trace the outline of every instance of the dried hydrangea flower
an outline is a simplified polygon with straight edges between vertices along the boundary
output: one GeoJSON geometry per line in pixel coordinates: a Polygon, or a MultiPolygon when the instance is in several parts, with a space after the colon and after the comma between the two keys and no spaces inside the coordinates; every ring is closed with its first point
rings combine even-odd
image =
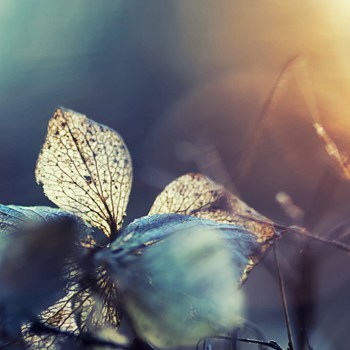
{"type": "MultiPolygon", "coordinates": [[[[36,177],[48,198],[64,210],[74,214],[86,223],[79,241],[86,257],[96,256],[86,264],[73,264],[67,275],[66,295],[40,315],[41,322],[56,329],[81,336],[86,333],[95,333],[104,328],[118,328],[120,321],[120,312],[124,312],[138,337],[163,347],[194,342],[199,337],[213,335],[237,324],[237,314],[241,309],[241,303],[233,300],[240,294],[220,293],[220,290],[237,290],[252,269],[278,236],[270,220],[255,211],[226,189],[200,174],[188,174],[172,181],[156,199],[148,215],[135,221],[126,227],[122,227],[132,183],[132,168],[130,155],[120,135],[108,127],[97,123],[76,112],[59,107],[49,123],[48,132],[37,163],[36,177]],[[174,304],[174,295],[165,293],[162,286],[170,291],[174,286],[188,295],[197,294],[181,300],[180,314],[185,317],[191,316],[188,321],[201,320],[192,332],[186,324],[179,322],[174,304]],[[102,231],[105,237],[104,244],[100,245],[96,236],[87,229],[89,225],[102,231]],[[167,310],[162,322],[155,311],[158,307],[167,310]],[[210,306],[204,306],[210,295],[215,302],[210,306]],[[201,265],[209,274],[204,274],[201,265]],[[204,316],[212,312],[212,317],[204,316]],[[182,332],[183,340],[178,337],[182,332]]],[[[58,347],[57,334],[44,337],[31,334],[30,342],[33,348],[58,347]]]]}

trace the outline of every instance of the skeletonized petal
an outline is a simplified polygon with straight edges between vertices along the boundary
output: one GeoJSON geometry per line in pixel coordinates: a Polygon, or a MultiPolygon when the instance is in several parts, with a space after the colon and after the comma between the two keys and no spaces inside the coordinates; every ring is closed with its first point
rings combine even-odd
{"type": "Polygon", "coordinates": [[[72,335],[71,340],[77,340],[79,336],[86,335],[96,334],[106,328],[117,329],[120,321],[117,306],[117,291],[115,283],[109,276],[104,269],[99,269],[92,278],[89,284],[82,286],[76,281],[81,279],[83,271],[79,270],[78,266],[72,269],[71,281],[66,288],[66,295],[39,315],[39,319],[44,325],[56,330],[58,334],[52,333],[39,333],[31,329],[30,324],[26,324],[22,330],[24,341],[29,349],[38,350],[50,348],[51,349],[66,349],[65,343],[67,340],[67,332],[72,335]]]}
{"type": "MultiPolygon", "coordinates": [[[[37,224],[49,222],[63,218],[69,216],[74,217],[74,216],[62,210],[57,208],[53,208],[45,206],[28,206],[10,205],[6,205],[0,204],[0,230],[1,234],[5,234],[12,233],[19,229],[24,225],[31,224],[37,224]]],[[[80,219],[76,218],[79,224],[83,225],[80,219]]],[[[88,227],[84,227],[87,231],[88,231],[88,227]]]]}
{"type": "Polygon", "coordinates": [[[61,208],[72,212],[79,216],[93,226],[99,228],[108,236],[115,234],[121,227],[129,197],[132,180],[132,168],[130,155],[120,135],[108,127],[97,123],[76,112],[58,107],[49,123],[47,137],[38,159],[36,170],[36,181],[43,186],[44,191],[48,198],[61,208]]]}
{"type": "Polygon", "coordinates": [[[269,219],[260,214],[250,207],[236,196],[204,175],[200,174],[189,173],[178,178],[165,187],[165,188],[157,197],[148,215],[168,213],[175,213],[194,216],[219,222],[238,225],[243,227],[252,233],[257,237],[258,242],[267,242],[276,236],[272,223],[269,219]]]}

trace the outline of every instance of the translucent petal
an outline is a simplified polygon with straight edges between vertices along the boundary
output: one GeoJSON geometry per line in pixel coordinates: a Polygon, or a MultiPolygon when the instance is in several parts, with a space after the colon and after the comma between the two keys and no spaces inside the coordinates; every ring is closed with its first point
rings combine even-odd
{"type": "Polygon", "coordinates": [[[224,223],[229,223],[242,226],[254,234],[259,242],[268,242],[275,237],[276,234],[271,221],[250,207],[236,196],[204,175],[200,174],[189,173],[178,178],[165,187],[165,188],[157,197],[148,215],[167,213],[175,213],[187,215],[191,215],[224,223]]]}
{"type": "Polygon", "coordinates": [[[131,188],[132,178],[132,168],[130,155],[120,135],[108,127],[97,123],[76,112],[62,108],[58,108],[49,123],[47,137],[38,159],[36,170],[36,178],[38,183],[42,184],[46,196],[61,208],[74,213],[93,226],[102,230],[107,236],[116,235],[123,222],[131,188]]]}
{"type": "Polygon", "coordinates": [[[43,206],[36,206],[28,207],[13,205],[6,205],[0,204],[0,232],[3,234],[11,233],[22,227],[22,225],[30,223],[43,223],[58,219],[61,217],[69,216],[68,213],[56,208],[47,207],[43,206]]]}
{"type": "Polygon", "coordinates": [[[200,241],[200,229],[205,230],[209,228],[221,232],[231,253],[231,260],[237,272],[235,283],[240,286],[247,277],[248,272],[259,262],[265,251],[265,244],[258,242],[257,237],[242,226],[228,223],[220,223],[212,220],[204,219],[192,216],[177,214],[156,214],[138,219],[133,222],[126,227],[116,241],[111,244],[110,249],[113,253],[115,259],[121,258],[125,261],[129,259],[133,260],[135,256],[151,248],[151,246],[166,239],[172,235],[182,231],[197,228],[200,241]]]}
{"type": "MultiPolygon", "coordinates": [[[[39,319],[43,324],[63,332],[70,332],[74,335],[77,331],[77,326],[71,304],[70,300],[74,292],[71,292],[65,296],[43,312],[40,314],[39,319]]],[[[31,324],[28,323],[22,326],[22,335],[27,348],[35,350],[53,349],[54,350],[64,348],[63,346],[67,339],[63,334],[39,333],[32,330],[31,328],[31,324]]]]}
{"type": "Polygon", "coordinates": [[[41,334],[30,329],[30,323],[23,327],[22,331],[24,340],[27,346],[31,349],[64,349],[67,338],[67,332],[75,336],[75,339],[84,334],[89,336],[96,334],[107,327],[117,329],[120,322],[116,299],[117,295],[117,291],[115,283],[106,272],[104,269],[98,269],[94,276],[90,276],[91,280],[88,285],[82,285],[76,281],[83,281],[83,272],[76,266],[72,269],[71,276],[71,280],[66,289],[67,293],[64,297],[40,314],[39,318],[41,323],[59,332],[56,333],[45,333],[41,334]]]}
{"type": "Polygon", "coordinates": [[[91,286],[79,285],[80,292],[72,299],[72,305],[74,312],[77,325],[80,332],[93,332],[106,326],[114,328],[118,327],[120,322],[119,315],[117,308],[117,285],[104,268],[99,267],[95,273],[91,282],[91,286]]]}
{"type": "Polygon", "coordinates": [[[241,292],[237,288],[237,273],[231,261],[231,253],[225,242],[221,232],[207,225],[199,226],[196,218],[197,225],[181,229],[177,228],[176,233],[157,243],[145,247],[140,254],[127,254],[126,249],[123,254],[117,249],[109,248],[109,256],[104,252],[95,258],[105,259],[109,264],[121,294],[122,304],[140,338],[160,348],[195,344],[200,338],[231,330],[240,323],[240,317],[243,311],[243,301],[241,292]]]}
{"type": "Polygon", "coordinates": [[[57,208],[53,208],[45,206],[29,206],[7,205],[0,204],[0,234],[7,234],[15,232],[19,229],[32,225],[43,223],[48,223],[63,218],[69,217],[76,222],[78,234],[77,243],[82,245],[91,247],[96,245],[96,242],[92,228],[76,216],[57,208]]]}
{"type": "MultiPolygon", "coordinates": [[[[84,224],[81,219],[60,209],[48,207],[29,207],[0,204],[0,230],[2,234],[0,242],[0,248],[3,252],[0,261],[0,279],[3,285],[0,289],[0,304],[5,301],[8,305],[5,311],[11,312],[11,320],[6,314],[1,314],[1,319],[5,322],[5,326],[16,329],[22,321],[28,320],[28,308],[33,309],[32,316],[36,316],[37,312],[50,304],[55,303],[42,312],[39,318],[46,325],[58,330],[79,335],[81,331],[86,331],[88,323],[92,327],[107,325],[114,328],[119,324],[119,318],[113,298],[116,291],[113,281],[109,279],[105,272],[95,273],[96,286],[92,289],[101,292],[95,296],[91,287],[83,288],[78,283],[82,276],[82,272],[73,259],[64,260],[67,256],[67,251],[73,244],[79,246],[79,237],[81,246],[86,246],[86,239],[90,238],[91,229],[84,224]],[[70,219],[76,225],[77,231],[71,236],[72,230],[58,231],[56,223],[70,219]],[[10,306],[14,297],[16,305],[21,305],[25,302],[25,316],[20,313],[15,315],[10,306]],[[55,293],[52,299],[50,297],[59,285],[61,295],[66,284],[66,295],[56,302],[55,293]],[[26,234],[23,238],[18,239],[18,233],[24,230],[26,234]],[[13,287],[5,289],[6,281],[13,287]],[[57,263],[62,270],[58,275],[57,263]],[[16,280],[19,274],[12,271],[20,271],[20,279],[16,280]],[[6,258],[7,250],[11,254],[6,258]],[[36,227],[41,228],[38,233],[36,227]],[[51,273],[54,278],[53,283],[51,273]],[[104,300],[100,303],[100,298],[104,300]]],[[[38,334],[30,330],[29,324],[25,324],[22,330],[23,337],[26,345],[32,349],[43,349],[66,348],[66,342],[69,340],[66,335],[38,334]]]]}

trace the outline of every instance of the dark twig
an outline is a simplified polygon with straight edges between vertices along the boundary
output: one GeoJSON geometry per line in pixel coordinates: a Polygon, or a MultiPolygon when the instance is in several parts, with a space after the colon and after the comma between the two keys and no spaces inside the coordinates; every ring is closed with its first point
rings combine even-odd
{"type": "Polygon", "coordinates": [[[294,347],[292,337],[290,321],[286,297],[284,282],[279,263],[277,249],[277,245],[278,243],[276,242],[273,248],[274,254],[274,258],[278,274],[278,278],[280,293],[282,301],[286,328],[288,337],[288,349],[290,350],[294,350],[294,347]]]}
{"type": "MultiPolygon", "coordinates": [[[[266,341],[266,339],[263,333],[258,327],[258,326],[251,322],[247,320],[245,320],[243,327],[240,329],[239,330],[238,335],[240,331],[248,330],[250,332],[254,334],[254,338],[256,339],[260,339],[262,341],[266,341]]],[[[261,344],[260,343],[259,350],[265,350],[266,348],[261,344]]],[[[242,338],[241,336],[240,338],[242,338]]]]}
{"type": "Polygon", "coordinates": [[[283,349],[277,342],[273,341],[264,341],[252,339],[241,338],[237,338],[237,341],[248,343],[261,345],[266,346],[272,349],[279,350],[283,350],[283,349]]]}
{"type": "MultiPolygon", "coordinates": [[[[240,338],[235,338],[227,336],[215,336],[217,337],[213,337],[213,339],[221,339],[229,341],[237,341],[247,343],[261,345],[268,347],[275,350],[284,350],[277,342],[273,341],[266,341],[254,339],[240,338]]],[[[200,339],[198,343],[197,342],[196,350],[199,350],[199,345],[207,338],[202,338],[204,339],[200,339]]]]}

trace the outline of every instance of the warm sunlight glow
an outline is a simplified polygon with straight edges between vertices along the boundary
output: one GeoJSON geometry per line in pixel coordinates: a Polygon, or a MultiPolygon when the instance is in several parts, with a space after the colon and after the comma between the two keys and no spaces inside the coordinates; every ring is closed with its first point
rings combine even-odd
{"type": "Polygon", "coordinates": [[[318,135],[323,141],[325,145],[325,148],[329,156],[335,159],[341,168],[343,175],[348,179],[350,179],[350,166],[348,157],[346,156],[341,152],[339,150],[337,146],[320,123],[313,123],[314,127],[318,135]]]}

